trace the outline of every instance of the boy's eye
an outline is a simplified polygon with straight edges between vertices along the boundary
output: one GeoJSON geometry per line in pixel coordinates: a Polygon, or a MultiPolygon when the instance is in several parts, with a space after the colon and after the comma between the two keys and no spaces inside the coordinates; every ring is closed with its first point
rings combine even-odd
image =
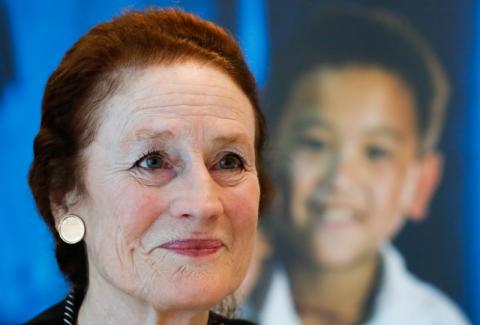
{"type": "Polygon", "coordinates": [[[319,151],[325,149],[325,148],[327,144],[325,143],[327,142],[322,139],[307,137],[305,137],[300,140],[301,147],[302,146],[306,148],[319,151]]]}
{"type": "Polygon", "coordinates": [[[378,146],[371,146],[367,148],[367,154],[368,158],[372,160],[376,160],[390,157],[390,153],[389,150],[383,148],[378,146]]]}
{"type": "Polygon", "coordinates": [[[226,155],[223,158],[218,161],[217,166],[218,169],[227,169],[225,170],[232,169],[243,169],[244,165],[244,163],[241,157],[235,154],[231,153],[226,155]]]}

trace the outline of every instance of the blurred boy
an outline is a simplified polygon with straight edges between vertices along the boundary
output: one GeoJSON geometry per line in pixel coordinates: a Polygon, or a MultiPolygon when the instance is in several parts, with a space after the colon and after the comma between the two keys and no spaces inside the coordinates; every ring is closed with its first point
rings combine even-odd
{"type": "Polygon", "coordinates": [[[400,254],[389,242],[401,228],[405,220],[419,221],[426,216],[429,202],[441,177],[442,160],[436,149],[448,95],[447,80],[436,56],[423,40],[403,22],[385,12],[343,9],[332,9],[307,16],[274,68],[268,100],[276,121],[277,175],[281,196],[277,219],[272,219],[276,229],[275,248],[284,263],[275,272],[260,317],[261,324],[445,324],[451,325],[468,323],[456,306],[442,293],[409,273],[400,254]]]}

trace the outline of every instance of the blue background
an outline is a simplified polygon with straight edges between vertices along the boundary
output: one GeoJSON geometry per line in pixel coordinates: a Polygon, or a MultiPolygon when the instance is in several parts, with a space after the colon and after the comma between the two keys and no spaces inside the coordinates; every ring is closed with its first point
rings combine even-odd
{"type": "Polygon", "coordinates": [[[479,93],[480,59],[480,3],[465,0],[381,1],[321,1],[305,0],[297,1],[275,0],[131,1],[55,0],[34,1],[20,0],[0,0],[0,241],[0,324],[15,324],[26,320],[65,296],[67,286],[56,266],[51,238],[46,227],[38,216],[27,183],[27,172],[32,159],[32,143],[39,126],[41,97],[46,80],[68,48],[83,34],[96,23],[106,20],[128,8],[141,8],[152,5],[181,7],[224,26],[238,38],[261,89],[268,82],[269,68],[268,62],[294,25],[306,11],[317,5],[348,3],[363,6],[384,7],[406,18],[423,34],[436,50],[445,66],[452,82],[453,90],[444,137],[440,146],[446,157],[446,170],[443,182],[432,204],[431,215],[424,224],[408,226],[395,242],[404,254],[412,271],[439,287],[463,307],[475,324],[480,324],[480,218],[479,212],[480,157],[477,143],[480,135],[479,93]]]}

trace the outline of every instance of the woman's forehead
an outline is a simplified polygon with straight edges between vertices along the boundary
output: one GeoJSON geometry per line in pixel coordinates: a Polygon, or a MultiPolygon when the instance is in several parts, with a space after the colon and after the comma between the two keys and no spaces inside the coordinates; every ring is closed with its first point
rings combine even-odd
{"type": "Polygon", "coordinates": [[[142,71],[133,73],[131,80],[124,80],[124,85],[110,98],[105,101],[101,128],[111,133],[132,134],[138,133],[140,129],[163,129],[169,125],[181,128],[182,123],[207,123],[213,126],[219,122],[235,124],[244,128],[246,133],[254,135],[255,126],[253,109],[248,99],[236,84],[224,73],[212,67],[189,63],[170,66],[158,66],[147,68],[142,71]]]}

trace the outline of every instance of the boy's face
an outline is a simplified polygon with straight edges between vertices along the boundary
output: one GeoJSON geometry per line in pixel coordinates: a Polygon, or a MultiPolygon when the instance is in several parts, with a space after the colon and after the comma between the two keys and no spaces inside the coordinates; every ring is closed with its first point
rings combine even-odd
{"type": "Polygon", "coordinates": [[[290,182],[290,212],[289,239],[295,250],[314,266],[328,268],[340,268],[352,265],[376,253],[380,245],[394,236],[401,226],[404,218],[419,205],[415,197],[423,197],[426,205],[436,182],[425,184],[425,174],[432,176],[439,174],[429,172],[429,168],[437,168],[439,164],[423,163],[423,156],[418,155],[419,140],[416,130],[415,104],[412,94],[399,77],[385,70],[371,67],[347,67],[339,69],[318,70],[298,83],[290,102],[290,111],[295,111],[291,126],[293,141],[287,150],[290,155],[287,170],[290,182]]]}

